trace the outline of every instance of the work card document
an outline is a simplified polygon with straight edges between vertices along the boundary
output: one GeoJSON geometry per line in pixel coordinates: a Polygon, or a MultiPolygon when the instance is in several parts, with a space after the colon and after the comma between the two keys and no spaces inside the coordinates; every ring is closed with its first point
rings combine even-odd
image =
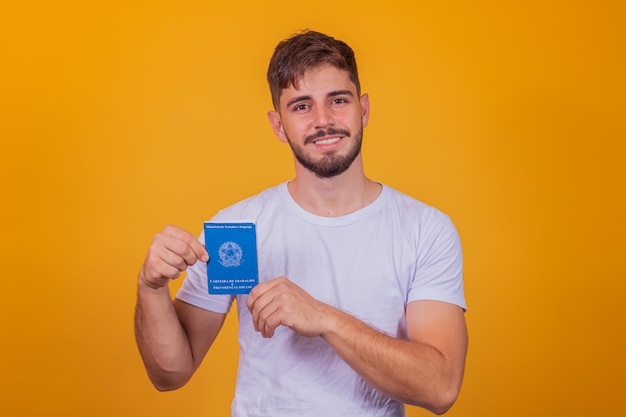
{"type": "Polygon", "coordinates": [[[208,290],[209,294],[248,294],[258,282],[258,267],[255,223],[249,221],[239,222],[215,222],[209,221],[204,223],[205,246],[209,256],[209,260],[207,264],[208,290]]]}

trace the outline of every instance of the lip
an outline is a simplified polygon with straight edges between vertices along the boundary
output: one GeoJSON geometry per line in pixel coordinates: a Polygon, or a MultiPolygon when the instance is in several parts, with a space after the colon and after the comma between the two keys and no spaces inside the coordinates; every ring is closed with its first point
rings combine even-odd
{"type": "Polygon", "coordinates": [[[329,136],[325,136],[312,140],[311,143],[317,146],[328,146],[336,144],[340,142],[344,137],[345,136],[337,135],[327,135],[329,136]]]}
{"type": "Polygon", "coordinates": [[[339,142],[346,137],[347,137],[351,134],[347,131],[348,130],[330,127],[328,129],[320,130],[309,136],[305,137],[304,145],[311,144],[311,143],[317,146],[329,146],[339,142]],[[329,141],[331,142],[320,144],[315,142],[323,142],[325,141],[329,141]],[[332,142],[336,139],[340,140],[332,142]]]}

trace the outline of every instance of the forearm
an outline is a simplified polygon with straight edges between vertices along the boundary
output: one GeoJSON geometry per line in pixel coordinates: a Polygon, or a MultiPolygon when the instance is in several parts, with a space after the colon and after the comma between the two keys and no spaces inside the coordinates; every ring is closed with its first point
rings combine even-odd
{"type": "Polygon", "coordinates": [[[155,387],[160,390],[169,390],[178,388],[186,383],[193,372],[193,357],[187,336],[178,318],[167,287],[163,287],[155,289],[142,284],[140,279],[137,294],[137,301],[135,315],[135,333],[137,344],[149,376],[155,387]]]}
{"type": "Polygon", "coordinates": [[[358,373],[375,388],[389,396],[404,403],[420,406],[438,414],[445,412],[453,403],[459,392],[462,376],[444,355],[432,345],[415,341],[393,338],[376,330],[350,315],[331,308],[329,315],[329,328],[321,335],[337,353],[358,373]]]}
{"type": "Polygon", "coordinates": [[[315,299],[284,276],[258,284],[250,293],[247,300],[247,306],[251,313],[255,329],[264,337],[272,337],[277,326],[287,326],[299,335],[309,337],[321,337],[360,375],[378,390],[402,402],[420,406],[436,413],[444,413],[454,402],[459,392],[462,379],[467,345],[467,332],[463,311],[459,306],[435,301],[417,301],[409,303],[406,308],[407,340],[394,338],[380,332],[354,317],[315,299]]]}

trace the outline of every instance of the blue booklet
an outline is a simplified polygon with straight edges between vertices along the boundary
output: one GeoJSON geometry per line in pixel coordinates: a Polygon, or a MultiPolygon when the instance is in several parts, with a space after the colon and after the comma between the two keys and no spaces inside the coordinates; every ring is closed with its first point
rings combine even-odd
{"type": "Polygon", "coordinates": [[[255,224],[251,222],[204,222],[205,246],[210,258],[207,264],[208,290],[210,294],[248,294],[258,282],[258,268],[255,224]]]}

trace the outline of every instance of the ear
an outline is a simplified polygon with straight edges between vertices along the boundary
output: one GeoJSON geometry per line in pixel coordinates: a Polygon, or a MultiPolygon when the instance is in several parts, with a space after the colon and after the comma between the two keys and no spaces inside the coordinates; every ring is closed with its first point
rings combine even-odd
{"type": "Polygon", "coordinates": [[[363,127],[366,127],[369,121],[370,109],[369,97],[367,93],[364,93],[360,98],[362,122],[363,127]]]}
{"type": "Polygon", "coordinates": [[[287,138],[285,134],[284,129],[279,112],[270,110],[267,114],[272,128],[275,134],[280,141],[287,144],[287,138]]]}

